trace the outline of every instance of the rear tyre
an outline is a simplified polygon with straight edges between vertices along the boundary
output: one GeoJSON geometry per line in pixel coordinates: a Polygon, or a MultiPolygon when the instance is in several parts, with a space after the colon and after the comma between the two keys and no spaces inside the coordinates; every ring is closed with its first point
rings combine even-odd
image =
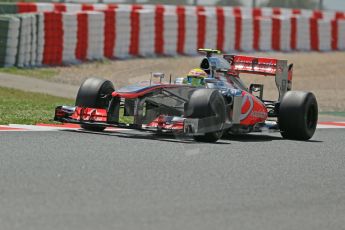
{"type": "Polygon", "coordinates": [[[222,129],[225,122],[226,116],[226,109],[225,102],[223,97],[218,90],[212,89],[199,89],[194,91],[187,105],[185,112],[185,116],[189,118],[203,118],[216,115],[219,119],[219,123],[210,125],[215,126],[221,131],[206,133],[203,135],[198,136],[194,136],[194,139],[199,142],[207,142],[212,143],[217,141],[221,138],[223,133],[222,129]]]}
{"type": "Polygon", "coordinates": [[[317,101],[313,93],[309,92],[293,91],[288,91],[284,96],[280,104],[278,120],[281,133],[282,137],[287,139],[302,140],[309,140],[314,134],[316,129],[318,118],[318,106],[317,101]]]}
{"type": "MultiPolygon", "coordinates": [[[[102,79],[96,78],[87,78],[82,84],[79,89],[76,99],[76,106],[85,107],[96,108],[107,109],[111,98],[107,96],[114,92],[115,90],[113,85],[110,81],[102,79]]],[[[94,131],[102,131],[106,128],[102,126],[90,125],[81,125],[82,128],[87,130],[94,131]]]]}

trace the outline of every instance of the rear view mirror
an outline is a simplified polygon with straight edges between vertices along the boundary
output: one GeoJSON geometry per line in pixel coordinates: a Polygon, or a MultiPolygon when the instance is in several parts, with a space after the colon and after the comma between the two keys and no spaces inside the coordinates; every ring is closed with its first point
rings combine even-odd
{"type": "Polygon", "coordinates": [[[260,99],[262,100],[263,98],[263,92],[264,86],[261,84],[251,84],[249,88],[249,92],[255,96],[256,96],[260,99]],[[259,95],[258,96],[253,94],[255,93],[259,93],[259,95]]]}
{"type": "Polygon", "coordinates": [[[176,78],[176,79],[174,83],[177,84],[183,84],[184,80],[184,78],[183,77],[180,77],[176,78]]]}
{"type": "Polygon", "coordinates": [[[164,78],[164,73],[162,73],[156,72],[158,73],[153,73],[153,77],[158,78],[164,78]]]}
{"type": "Polygon", "coordinates": [[[159,78],[160,80],[161,83],[162,81],[162,80],[164,77],[165,76],[164,73],[155,72],[157,73],[152,73],[152,76],[155,78],[159,78]]]}
{"type": "Polygon", "coordinates": [[[260,90],[260,88],[258,87],[252,87],[251,90],[253,92],[259,92],[260,90]]]}

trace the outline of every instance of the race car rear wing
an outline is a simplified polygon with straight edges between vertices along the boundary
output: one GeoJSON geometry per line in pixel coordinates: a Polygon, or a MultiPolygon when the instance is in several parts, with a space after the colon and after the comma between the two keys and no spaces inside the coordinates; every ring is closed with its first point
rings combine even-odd
{"type": "Polygon", "coordinates": [[[281,60],[270,58],[260,58],[248,56],[236,55],[229,55],[225,54],[227,55],[223,55],[223,58],[229,62],[230,66],[229,73],[237,72],[237,74],[241,73],[245,73],[261,75],[270,76],[275,76],[276,83],[279,93],[279,102],[287,91],[291,90],[293,65],[291,64],[288,66],[287,60],[281,60]]]}

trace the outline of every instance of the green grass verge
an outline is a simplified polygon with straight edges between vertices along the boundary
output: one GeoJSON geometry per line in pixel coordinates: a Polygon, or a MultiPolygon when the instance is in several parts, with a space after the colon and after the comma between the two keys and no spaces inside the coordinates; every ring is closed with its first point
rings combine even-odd
{"type": "Polygon", "coordinates": [[[53,123],[49,120],[53,118],[54,114],[54,110],[56,106],[65,104],[74,105],[74,100],[67,99],[38,93],[32,93],[23,91],[0,87],[0,124],[8,124],[12,123],[17,124],[25,124],[48,123],[53,123]]]}
{"type": "MultiPolygon", "coordinates": [[[[63,105],[74,105],[75,101],[74,100],[57,97],[44,94],[27,92],[6,88],[0,87],[0,125],[15,124],[26,124],[49,123],[56,123],[52,121],[54,114],[54,110],[56,106],[63,105]]],[[[133,117],[126,117],[120,116],[120,122],[127,123],[133,123],[133,117]]],[[[121,110],[119,114],[123,114],[123,110],[121,110]]]]}
{"type": "Polygon", "coordinates": [[[337,112],[321,112],[318,114],[325,115],[330,115],[334,116],[345,117],[345,112],[339,112],[341,111],[337,112]]]}
{"type": "Polygon", "coordinates": [[[32,93],[6,88],[0,88],[0,124],[26,124],[49,123],[54,123],[50,120],[54,118],[54,110],[56,106],[65,104],[70,105],[74,105],[74,100],[64,98],[56,97],[44,94],[36,93],[32,93]]]}
{"type": "Polygon", "coordinates": [[[58,74],[58,71],[56,69],[52,68],[23,68],[11,67],[8,67],[4,68],[0,68],[0,72],[17,75],[27,76],[28,77],[32,77],[40,79],[49,79],[53,77],[58,74]]]}
{"type": "Polygon", "coordinates": [[[9,3],[18,2],[46,2],[48,1],[40,0],[0,0],[0,2],[5,2],[9,3]]]}

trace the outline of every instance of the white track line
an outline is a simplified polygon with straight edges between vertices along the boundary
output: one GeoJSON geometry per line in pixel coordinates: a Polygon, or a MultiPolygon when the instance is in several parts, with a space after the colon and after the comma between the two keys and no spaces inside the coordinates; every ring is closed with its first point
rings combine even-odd
{"type": "MultiPolygon", "coordinates": [[[[30,125],[14,124],[10,124],[7,126],[3,126],[1,127],[6,127],[18,129],[26,129],[24,130],[17,130],[18,131],[51,131],[68,130],[82,130],[81,128],[77,127],[61,127],[52,125],[52,126],[34,125],[30,125]]],[[[105,131],[117,131],[128,130],[126,129],[109,127],[105,129],[107,130],[105,131]]],[[[17,131],[15,130],[13,130],[13,131],[17,131]]]]}
{"type": "Polygon", "coordinates": [[[329,125],[325,125],[319,124],[318,126],[317,124],[317,129],[344,129],[345,127],[345,126],[341,126],[329,125]]]}
{"type": "Polygon", "coordinates": [[[12,124],[10,124],[9,127],[23,129],[27,129],[29,131],[53,131],[71,129],[77,129],[75,128],[71,128],[63,127],[65,128],[49,126],[44,126],[28,125],[12,124]]]}

